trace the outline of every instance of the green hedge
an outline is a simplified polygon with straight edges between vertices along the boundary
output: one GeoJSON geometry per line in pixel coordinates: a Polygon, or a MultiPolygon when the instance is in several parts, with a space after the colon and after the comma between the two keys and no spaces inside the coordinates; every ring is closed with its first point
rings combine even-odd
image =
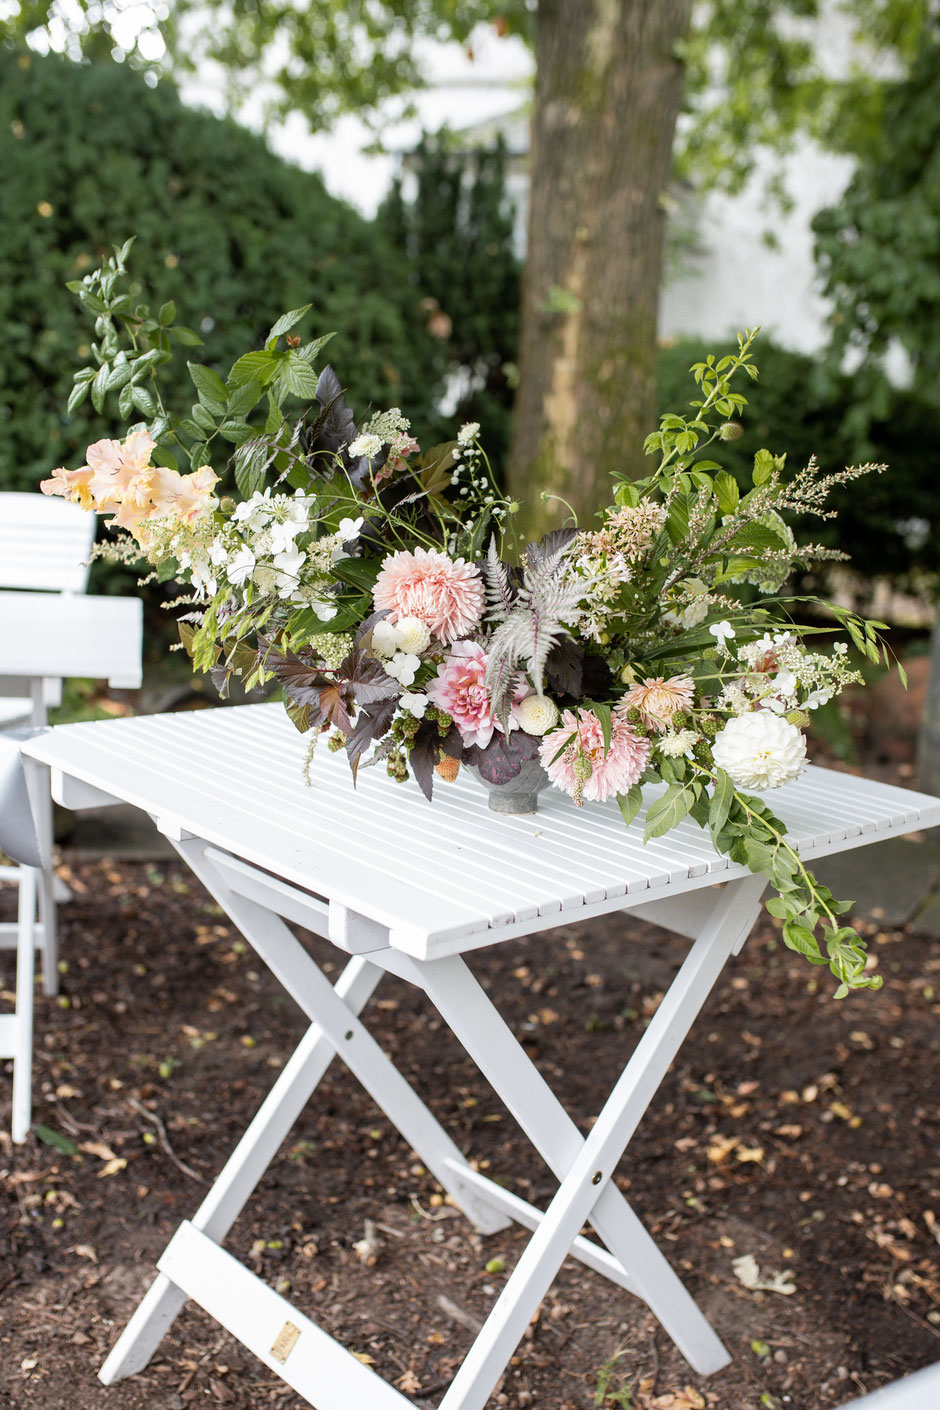
{"type": "MultiPolygon", "coordinates": [[[[838,490],[831,501],[839,516],[830,522],[807,518],[797,529],[802,541],[818,541],[851,553],[854,569],[865,576],[890,576],[901,584],[918,575],[940,573],[940,411],[905,391],[888,392],[888,404],[876,409],[864,441],[853,436],[846,414],[852,403],[849,378],[829,379],[811,356],[788,351],[761,336],[754,348],[754,359],[761,377],[743,389],[749,401],[741,422],[745,432],[738,441],[721,444],[714,457],[749,487],[754,453],[763,446],[776,453],[787,452],[790,467],[802,467],[814,453],[825,471],[868,461],[890,465],[886,474],[867,476],[838,490]]],[[[693,387],[687,369],[710,352],[725,351],[717,341],[682,340],[660,351],[660,409],[672,410],[691,401],[693,387]]]]}
{"type": "MultiPolygon", "coordinates": [[[[0,48],[0,445],[0,488],[32,488],[57,464],[80,464],[88,442],[116,432],[113,421],[97,418],[87,401],[70,419],[64,412],[73,372],[86,356],[93,329],[63,284],[97,265],[101,252],[137,231],[132,267],[145,271],[157,305],[174,298],[180,321],[203,333],[206,356],[224,372],[239,353],[260,341],[278,312],[312,301],[311,329],[340,331],[330,349],[356,410],[398,403],[412,417],[418,434],[430,420],[445,372],[440,344],[425,330],[426,315],[404,259],[379,227],[327,193],[321,180],[272,155],[261,139],[229,121],[184,107],[169,82],[152,87],[128,66],[109,62],[77,65],[61,57],[0,48]]],[[[188,405],[185,360],[180,356],[179,398],[169,398],[179,410],[188,405]]]]}

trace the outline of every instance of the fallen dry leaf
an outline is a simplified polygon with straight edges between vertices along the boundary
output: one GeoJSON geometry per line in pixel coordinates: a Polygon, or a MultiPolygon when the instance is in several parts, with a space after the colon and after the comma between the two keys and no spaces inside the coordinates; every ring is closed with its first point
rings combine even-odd
{"type": "Polygon", "coordinates": [[[748,1290],[775,1292],[785,1295],[790,1295],[796,1292],[792,1271],[788,1269],[781,1272],[773,1272],[763,1277],[756,1259],[750,1254],[744,1254],[732,1260],[732,1269],[739,1280],[748,1290]]]}
{"type": "Polygon", "coordinates": [[[80,1149],[84,1152],[98,1157],[104,1161],[111,1161],[116,1159],[115,1153],[109,1146],[102,1142],[92,1141],[86,1141],[81,1144],[80,1149]]]}
{"type": "Polygon", "coordinates": [[[98,1178],[103,1178],[117,1174],[124,1170],[127,1165],[127,1160],[123,1158],[119,1158],[115,1157],[107,1161],[98,1173],[98,1178]]]}

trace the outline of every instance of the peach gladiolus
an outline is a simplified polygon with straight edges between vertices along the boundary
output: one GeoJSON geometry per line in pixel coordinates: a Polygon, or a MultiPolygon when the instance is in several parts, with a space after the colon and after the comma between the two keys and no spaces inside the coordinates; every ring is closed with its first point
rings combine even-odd
{"type": "Polygon", "coordinates": [[[78,503],[83,510],[92,510],[96,507],[94,498],[90,488],[90,482],[95,472],[87,465],[73,471],[69,471],[61,467],[54,470],[50,479],[39,482],[42,494],[53,496],[59,495],[70,501],[78,503]]]}

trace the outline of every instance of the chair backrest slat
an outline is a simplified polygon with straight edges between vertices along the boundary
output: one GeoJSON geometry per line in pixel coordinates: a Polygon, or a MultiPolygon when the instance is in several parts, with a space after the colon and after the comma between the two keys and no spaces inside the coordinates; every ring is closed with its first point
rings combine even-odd
{"type": "Polygon", "coordinates": [[[33,493],[0,492],[0,588],[74,592],[84,592],[87,583],[88,561],[95,535],[95,515],[82,510],[77,504],[33,493]]]}

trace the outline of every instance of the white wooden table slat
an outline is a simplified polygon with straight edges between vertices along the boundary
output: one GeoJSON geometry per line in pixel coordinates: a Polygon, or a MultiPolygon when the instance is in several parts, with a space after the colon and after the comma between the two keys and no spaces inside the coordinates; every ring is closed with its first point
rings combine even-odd
{"type": "MultiPolygon", "coordinates": [[[[444,953],[441,947],[474,933],[478,943],[500,938],[538,916],[551,923],[615,906],[662,888],[685,890],[746,873],[714,852],[707,836],[689,818],[664,838],[642,843],[645,809],[627,831],[615,801],[578,810],[556,789],[544,792],[536,815],[510,819],[488,812],[486,792],[464,771],[453,785],[437,784],[434,804],[427,804],[413,783],[395,785],[378,769],[361,768],[355,789],[344,754],[318,747],[309,790],[301,781],[304,744],[278,704],[69,726],[39,738],[28,747],[32,755],[312,891],[328,865],[335,899],[408,938],[409,953],[444,953]],[[165,739],[173,746],[154,768],[151,754],[165,739]],[[211,796],[200,781],[211,774],[211,796]]],[[[810,767],[800,780],[765,796],[801,852],[820,855],[863,836],[866,842],[940,820],[938,799],[810,767]]]]}

